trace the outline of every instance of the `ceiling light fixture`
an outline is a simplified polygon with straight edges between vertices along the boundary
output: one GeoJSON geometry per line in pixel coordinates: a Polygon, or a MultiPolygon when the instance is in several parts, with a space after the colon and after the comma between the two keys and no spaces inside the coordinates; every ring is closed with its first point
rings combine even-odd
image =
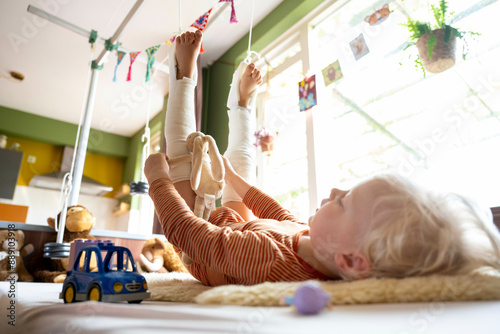
{"type": "Polygon", "coordinates": [[[0,72],[0,78],[4,78],[10,81],[14,82],[19,83],[24,80],[24,75],[21,73],[13,71],[10,71],[8,75],[1,71],[0,72]]]}

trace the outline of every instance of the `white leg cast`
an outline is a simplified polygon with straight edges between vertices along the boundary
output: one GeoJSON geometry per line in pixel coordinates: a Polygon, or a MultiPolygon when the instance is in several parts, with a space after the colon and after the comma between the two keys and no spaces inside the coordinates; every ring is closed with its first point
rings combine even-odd
{"type": "MultiPolygon", "coordinates": [[[[250,108],[245,108],[238,106],[239,96],[239,84],[241,76],[247,65],[242,62],[233,76],[233,80],[228,100],[229,129],[228,146],[224,155],[229,161],[237,173],[251,184],[255,184],[256,172],[254,139],[255,123],[255,114],[254,107],[256,93],[253,94],[249,104],[250,108]]],[[[238,196],[232,187],[226,184],[223,191],[222,199],[222,203],[233,201],[242,201],[241,197],[238,196]]]]}
{"type": "MultiPolygon", "coordinates": [[[[169,86],[169,95],[167,105],[167,110],[165,124],[165,134],[167,145],[167,157],[172,158],[189,153],[186,143],[186,139],[188,135],[196,130],[196,124],[194,108],[194,90],[197,82],[189,78],[184,78],[180,80],[176,80],[177,66],[175,56],[175,41],[169,51],[169,67],[170,71],[169,86]]],[[[174,183],[190,179],[191,167],[191,163],[185,163],[177,166],[169,171],[169,176],[174,183]]],[[[196,70],[194,77],[197,77],[196,70]]]]}

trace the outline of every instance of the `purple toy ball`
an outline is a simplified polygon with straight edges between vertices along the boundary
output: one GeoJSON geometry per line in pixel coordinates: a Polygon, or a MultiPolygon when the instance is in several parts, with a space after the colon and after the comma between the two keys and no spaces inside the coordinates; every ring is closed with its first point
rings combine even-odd
{"type": "Polygon", "coordinates": [[[294,294],[293,298],[286,298],[287,303],[296,307],[298,313],[306,315],[319,314],[328,304],[330,297],[321,287],[320,283],[313,281],[308,281],[299,287],[294,294]]]}

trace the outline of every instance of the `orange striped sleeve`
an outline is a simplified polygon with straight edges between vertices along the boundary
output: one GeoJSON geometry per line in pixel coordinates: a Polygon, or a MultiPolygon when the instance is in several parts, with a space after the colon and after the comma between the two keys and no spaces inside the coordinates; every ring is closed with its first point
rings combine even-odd
{"type": "Polygon", "coordinates": [[[157,214],[167,240],[184,252],[196,263],[208,267],[213,270],[232,277],[244,277],[255,282],[264,282],[271,271],[276,256],[280,251],[274,241],[268,235],[251,231],[234,231],[227,227],[219,227],[195,216],[177,192],[169,179],[159,179],[151,184],[149,193],[154,203],[157,214]]]}
{"type": "Polygon", "coordinates": [[[244,204],[251,210],[255,216],[261,219],[273,219],[278,221],[282,221],[286,220],[291,221],[296,223],[305,224],[300,221],[286,209],[282,207],[280,203],[270,196],[266,194],[256,187],[253,187],[248,190],[243,200],[244,204]]]}

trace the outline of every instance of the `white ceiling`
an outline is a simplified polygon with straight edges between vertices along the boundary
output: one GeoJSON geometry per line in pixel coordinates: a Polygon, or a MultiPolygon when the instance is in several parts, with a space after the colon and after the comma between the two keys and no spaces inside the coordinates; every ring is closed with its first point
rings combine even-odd
{"type": "MultiPolygon", "coordinates": [[[[35,6],[88,31],[95,30],[105,39],[110,38],[134,4],[134,0],[0,0],[0,74],[0,105],[38,115],[71,123],[78,124],[89,85],[88,66],[91,55],[88,39],[56,24],[42,19],[28,12],[28,5],[35,6]],[[20,72],[26,77],[22,82],[5,79],[10,71],[20,72]]],[[[149,99],[149,83],[145,83],[146,64],[137,59],[133,65],[131,82],[126,81],[130,57],[125,57],[118,68],[116,83],[112,81],[117,56],[113,52],[99,75],[91,128],[130,137],[145,125],[149,99]]],[[[214,62],[249,31],[253,1],[247,0],[234,0],[238,23],[230,24],[231,6],[218,0],[183,0],[181,6],[181,25],[186,28],[205,12],[214,7],[209,25],[205,31],[203,46],[206,51],[201,57],[202,65],[206,66],[214,62]]],[[[125,30],[119,42],[130,51],[142,51],[143,60],[147,59],[144,50],[151,46],[161,44],[175,34],[179,26],[178,0],[146,0],[125,30]]],[[[151,117],[157,114],[163,106],[163,98],[168,91],[168,74],[157,71],[151,96],[151,117]]],[[[279,0],[255,0],[254,11],[254,26],[283,1],[279,0]]],[[[160,62],[166,59],[169,45],[164,44],[154,57],[160,62]]],[[[104,47],[98,43],[92,59],[96,59],[104,47]]]]}

